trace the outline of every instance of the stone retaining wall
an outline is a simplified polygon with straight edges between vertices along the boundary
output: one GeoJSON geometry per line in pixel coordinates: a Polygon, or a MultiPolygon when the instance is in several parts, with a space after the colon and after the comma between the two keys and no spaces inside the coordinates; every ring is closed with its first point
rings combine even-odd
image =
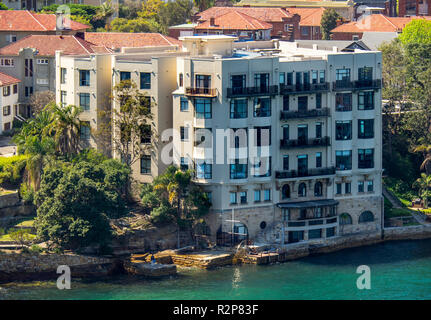
{"type": "Polygon", "coordinates": [[[17,205],[20,201],[18,192],[12,192],[14,193],[3,194],[5,195],[0,195],[0,208],[10,207],[13,206],[17,205]]]}
{"type": "Polygon", "coordinates": [[[431,226],[418,225],[418,226],[395,227],[384,228],[384,240],[401,240],[420,239],[431,238],[431,226]]]}

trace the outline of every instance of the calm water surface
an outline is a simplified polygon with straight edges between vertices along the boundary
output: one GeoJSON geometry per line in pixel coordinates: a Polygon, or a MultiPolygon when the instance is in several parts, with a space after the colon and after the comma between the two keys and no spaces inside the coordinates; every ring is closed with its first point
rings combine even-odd
{"type": "Polygon", "coordinates": [[[161,280],[146,280],[141,278],[122,276],[107,280],[87,281],[72,278],[72,290],[57,290],[55,282],[36,282],[21,284],[11,284],[0,286],[0,299],[431,299],[431,240],[421,240],[419,241],[400,241],[359,248],[345,250],[328,254],[309,257],[287,263],[265,266],[255,266],[251,265],[228,267],[210,271],[186,269],[177,276],[161,280]],[[356,268],[360,265],[368,265],[371,269],[371,290],[357,290],[356,285],[356,268]]]}

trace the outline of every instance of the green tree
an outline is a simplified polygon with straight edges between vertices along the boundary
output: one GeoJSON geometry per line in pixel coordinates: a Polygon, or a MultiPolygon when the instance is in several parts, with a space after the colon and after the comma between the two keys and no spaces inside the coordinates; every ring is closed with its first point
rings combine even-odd
{"type": "Polygon", "coordinates": [[[413,187],[415,187],[419,189],[419,194],[422,199],[423,199],[424,203],[424,208],[428,208],[428,199],[431,195],[431,176],[424,173],[422,173],[420,177],[416,181],[413,185],[413,187]]]}
{"type": "Polygon", "coordinates": [[[29,230],[24,229],[20,228],[20,229],[15,230],[9,234],[10,238],[16,243],[22,247],[20,248],[24,248],[24,246],[28,245],[31,239],[31,238],[29,230]]]}
{"type": "Polygon", "coordinates": [[[322,39],[325,40],[329,40],[330,38],[330,31],[336,27],[337,25],[337,20],[341,18],[338,14],[334,9],[330,8],[331,9],[326,9],[323,14],[321,20],[321,27],[322,39]]]}
{"type": "Polygon", "coordinates": [[[398,37],[401,42],[404,45],[420,43],[421,44],[431,44],[431,21],[423,19],[412,19],[404,28],[402,32],[398,37]]]}

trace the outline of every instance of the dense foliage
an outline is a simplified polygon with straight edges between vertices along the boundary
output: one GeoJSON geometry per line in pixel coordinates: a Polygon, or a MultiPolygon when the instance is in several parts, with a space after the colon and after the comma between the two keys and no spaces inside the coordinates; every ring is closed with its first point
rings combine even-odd
{"type": "Polygon", "coordinates": [[[17,187],[22,178],[23,170],[26,164],[27,156],[23,155],[18,155],[10,157],[0,157],[0,186],[6,186],[9,188],[17,187]]]}
{"type": "Polygon", "coordinates": [[[329,40],[330,38],[330,31],[336,27],[337,25],[337,20],[341,18],[340,17],[337,12],[333,9],[329,8],[331,9],[326,9],[323,14],[321,20],[321,27],[322,39],[325,40],[329,40]]]}

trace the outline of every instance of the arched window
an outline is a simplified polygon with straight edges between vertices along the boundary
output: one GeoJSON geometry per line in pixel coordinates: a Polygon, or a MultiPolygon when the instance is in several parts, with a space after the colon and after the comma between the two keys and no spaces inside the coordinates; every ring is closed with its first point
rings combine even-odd
{"type": "Polygon", "coordinates": [[[301,197],[306,197],[306,185],[305,183],[301,183],[299,186],[298,191],[298,196],[301,197]]]}
{"type": "Polygon", "coordinates": [[[374,216],[372,212],[370,211],[365,211],[360,215],[358,223],[363,223],[370,222],[374,221],[374,216]]]}
{"type": "Polygon", "coordinates": [[[322,196],[323,192],[323,186],[321,182],[319,181],[320,182],[316,182],[314,186],[314,195],[317,196],[322,196]]]}
{"type": "Polygon", "coordinates": [[[290,198],[290,188],[288,184],[285,184],[282,188],[282,199],[286,199],[290,198]]]}
{"type": "Polygon", "coordinates": [[[342,213],[340,216],[340,222],[339,220],[340,225],[347,225],[352,224],[352,220],[351,216],[347,213],[342,213]]]}

